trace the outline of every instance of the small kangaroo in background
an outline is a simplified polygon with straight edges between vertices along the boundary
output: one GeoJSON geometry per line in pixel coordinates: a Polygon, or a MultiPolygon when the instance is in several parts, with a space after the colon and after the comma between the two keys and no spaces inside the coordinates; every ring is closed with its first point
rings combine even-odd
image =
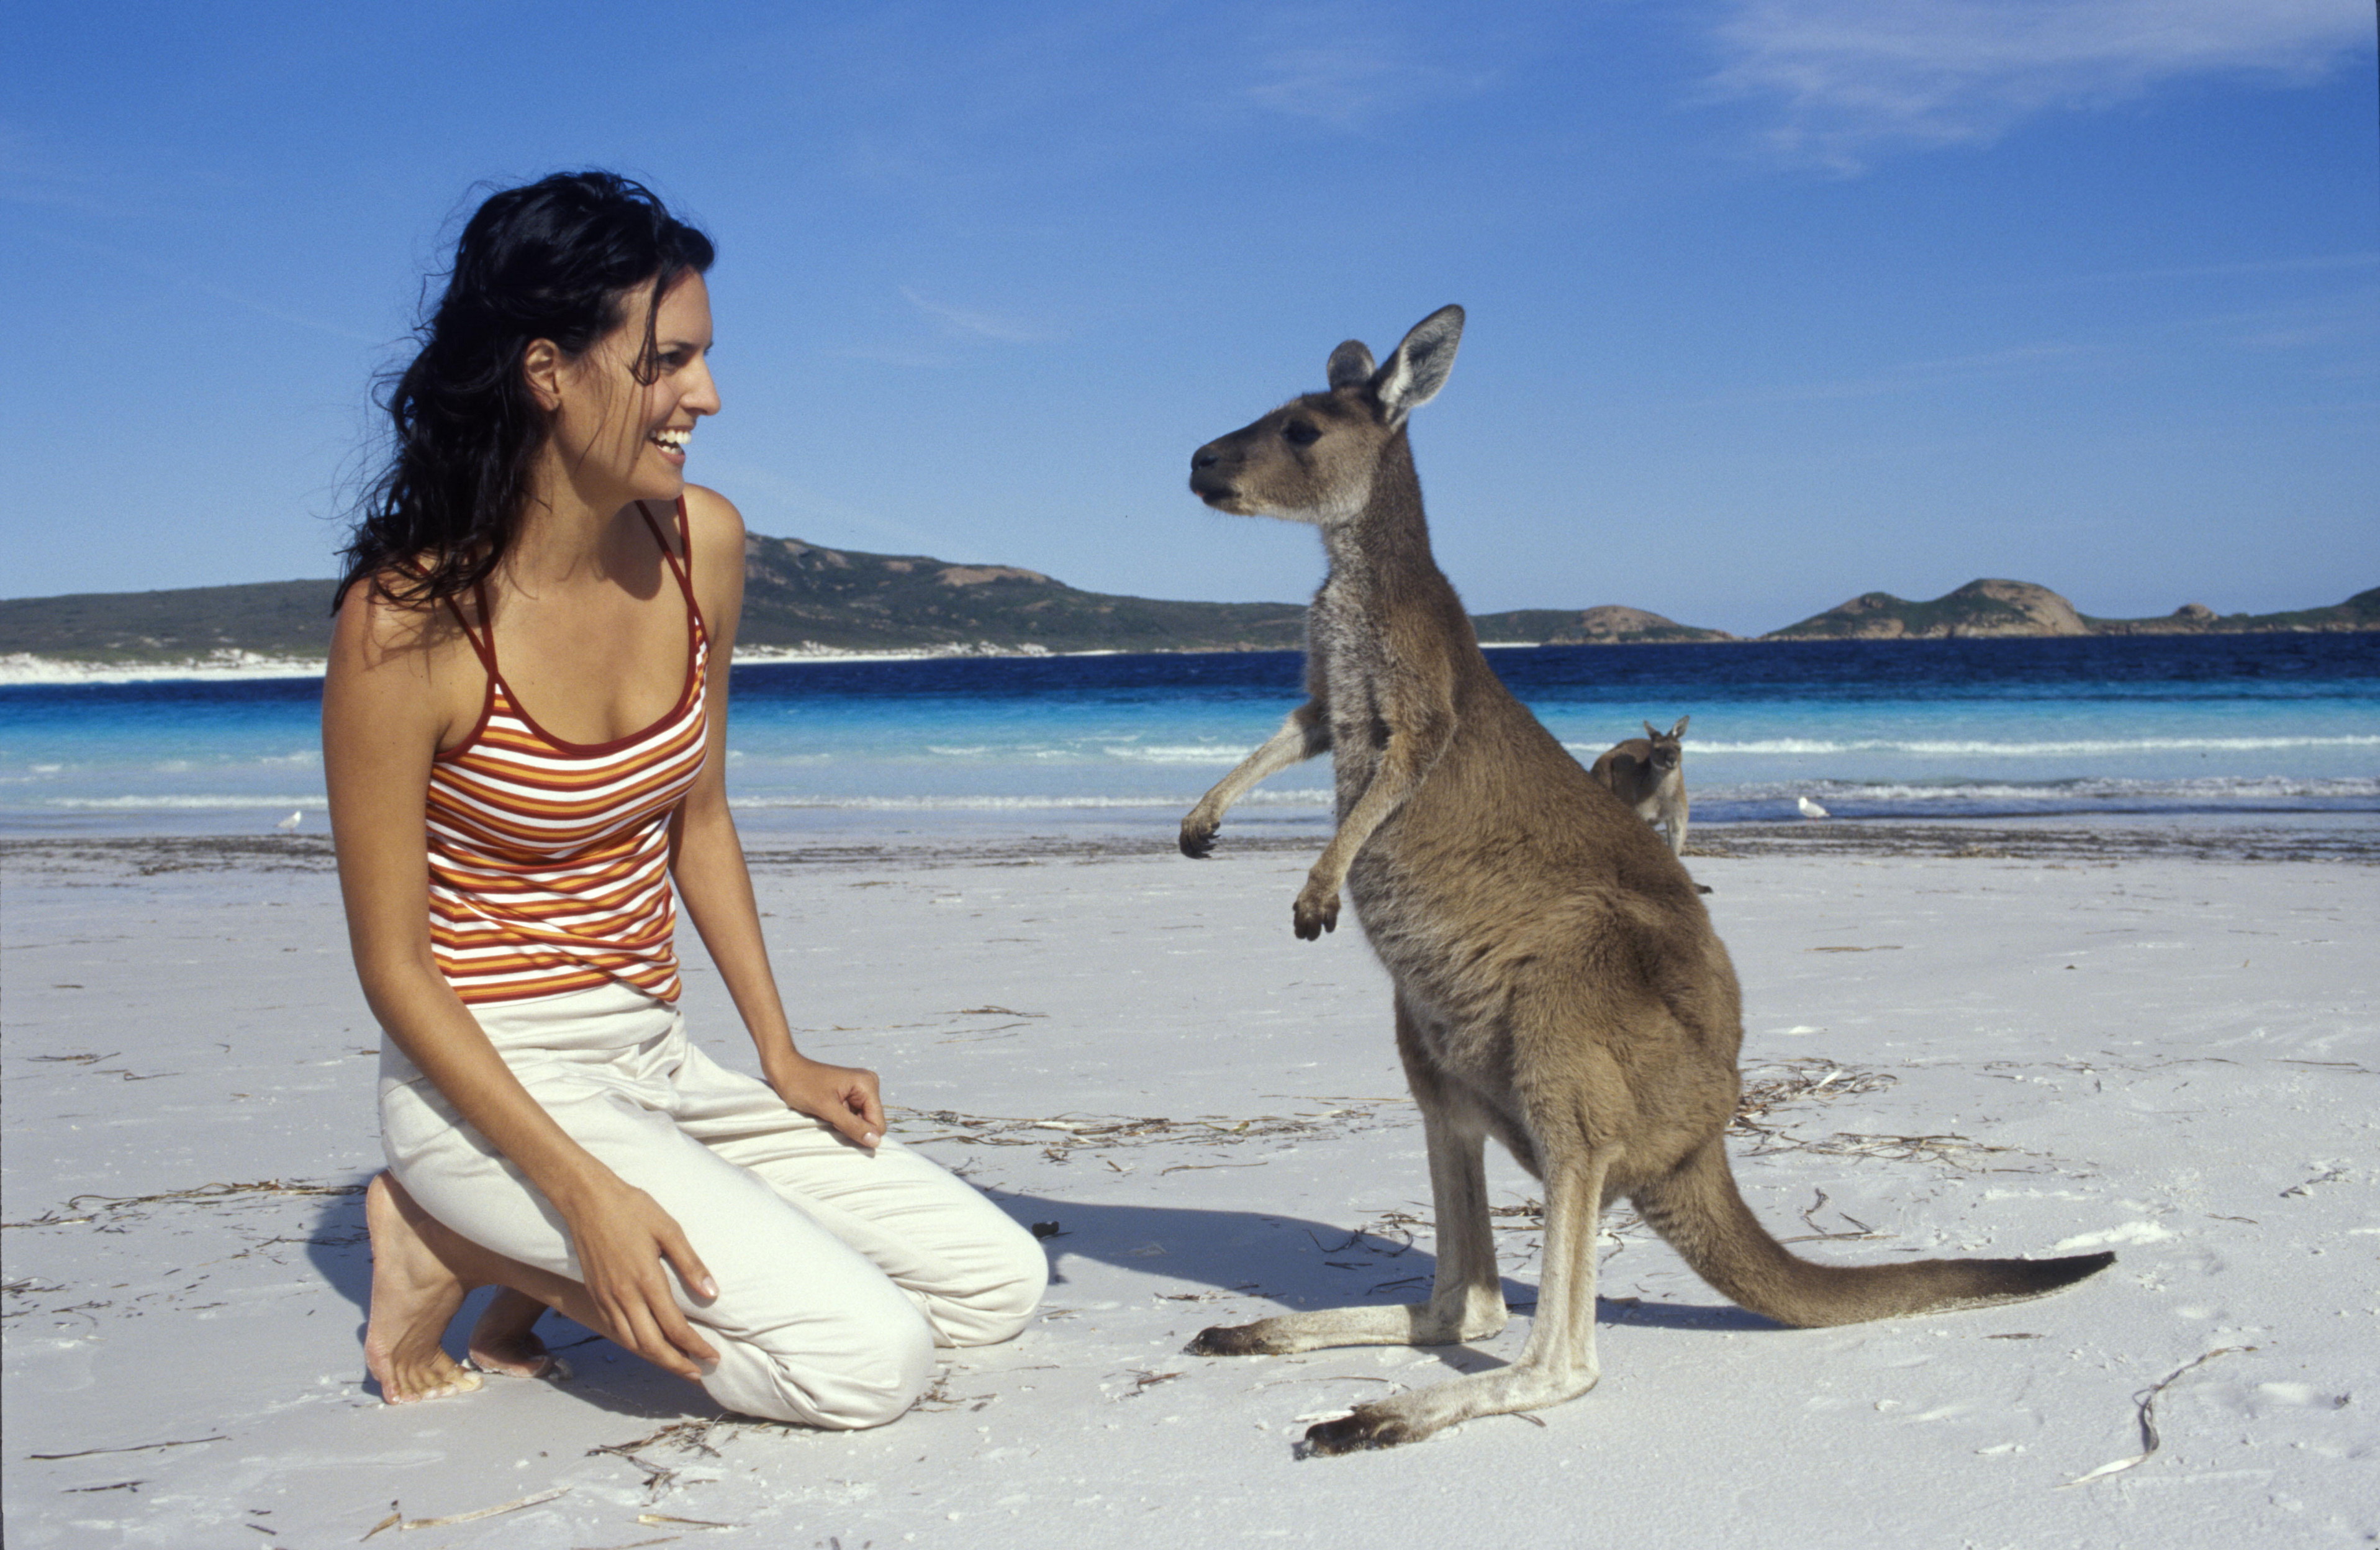
{"type": "Polygon", "coordinates": [[[1658,821],[1666,830],[1671,855],[1682,856],[1688,825],[1689,807],[1682,777],[1681,743],[1691,716],[1682,716],[1667,734],[1657,730],[1649,721],[1643,722],[1648,738],[1625,739],[1598,756],[1589,774],[1630,806],[1638,817],[1650,824],[1658,821]]]}
{"type": "Polygon", "coordinates": [[[1511,1366],[1371,1402],[1307,1431],[1306,1445],[1323,1454],[1416,1440],[1472,1416],[1532,1410],[1578,1396],[1595,1385],[1596,1246],[1599,1212],[1624,1196],[1706,1281],[1745,1307],[1785,1324],[1825,1325],[2042,1296],[2106,1267],[2114,1256],[1823,1265],[1797,1259],[1760,1227],[1737,1191],[1722,1142],[1739,1097],[1740,998],[1731,965],[1682,864],[1508,693],[1487,665],[1461,601],[1432,558],[1405,421],[1447,381],[1464,316],[1450,306],[1420,322],[1382,366],[1355,340],[1330,353],[1326,391],[1299,397],[1194,455],[1191,490],[1217,510],[1311,522],[1320,529],[1330,569],[1308,613],[1307,702],[1184,818],[1180,848],[1204,857],[1230,804],[1266,775],[1328,750],[1334,755],[1337,827],[1293,904],[1295,934],[1310,940],[1335,927],[1342,884],[1394,984],[1395,1036],[1425,1129],[1436,1217],[1435,1286],[1427,1302],[1298,1312],[1201,1332],[1189,1349],[1199,1354],[1288,1353],[1337,1345],[1439,1345],[1491,1337],[1507,1323],[1484,1178],[1484,1140],[1493,1134],[1545,1187],[1545,1231],[1538,1308],[1524,1350],[1511,1366]]]}

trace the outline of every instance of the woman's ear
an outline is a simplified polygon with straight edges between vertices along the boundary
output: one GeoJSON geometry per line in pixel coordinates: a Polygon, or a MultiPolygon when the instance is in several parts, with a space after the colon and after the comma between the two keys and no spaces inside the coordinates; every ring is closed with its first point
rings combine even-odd
{"type": "Polygon", "coordinates": [[[525,380],[540,409],[550,414],[558,409],[562,401],[560,378],[564,359],[558,348],[550,340],[539,339],[530,342],[524,354],[521,370],[525,380]]]}

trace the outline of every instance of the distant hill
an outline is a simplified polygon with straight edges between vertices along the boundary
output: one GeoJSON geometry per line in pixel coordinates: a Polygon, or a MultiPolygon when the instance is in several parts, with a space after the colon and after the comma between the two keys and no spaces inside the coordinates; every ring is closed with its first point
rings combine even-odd
{"type": "Polygon", "coordinates": [[[2240,614],[2222,616],[2199,604],[2186,604],[2169,616],[2141,619],[2086,619],[2095,634],[2192,634],[2380,630],[2380,588],[2373,588],[2331,606],[2260,615],[2240,614]]]}
{"type": "Polygon", "coordinates": [[[1913,602],[1883,592],[1868,592],[1828,611],[1759,638],[1765,641],[1845,639],[1923,639],[2202,633],[2324,632],[2380,629],[2380,587],[2329,607],[2262,615],[2220,616],[2198,604],[2185,604],[2173,615],[2149,619],[2107,619],[2084,616],[2063,596],[2035,583],[1981,578],[1931,602],[1913,602]]]}
{"type": "MultiPolygon", "coordinates": [[[[876,555],[755,535],[747,540],[747,590],[739,645],[764,650],[859,652],[962,650],[1079,652],[1296,650],[1303,645],[1304,604],[1179,602],[1094,593],[1013,566],[955,564],[929,556],[876,555]]],[[[319,663],[327,653],[332,581],[297,580],[165,591],[0,600],[0,655],[118,668],[234,663],[255,658],[319,663]]]]}
{"type": "Polygon", "coordinates": [[[1008,650],[1038,648],[1051,652],[1123,651],[1296,650],[1303,645],[1304,606],[1293,604],[1218,604],[1158,600],[1081,592],[1038,572],[1007,566],[955,564],[923,555],[888,555],[824,548],[800,540],[753,536],[747,539],[746,599],[739,642],[757,647],[892,650],[986,646],[1008,650]]]}
{"type": "Polygon", "coordinates": [[[326,655],[332,620],[328,613],[334,582],[314,580],[121,593],[96,593],[0,601],[0,655],[18,653],[82,663],[128,666],[204,660],[237,653],[273,658],[318,661],[326,655]]]}
{"type": "Polygon", "coordinates": [[[1554,644],[1628,644],[1733,641],[1739,639],[1724,631],[1683,625],[1648,611],[1619,605],[1601,605],[1583,610],[1518,610],[1474,616],[1482,641],[1554,644]]]}
{"type": "MultiPolygon", "coordinates": [[[[826,548],[792,538],[748,537],[742,646],[756,652],[1012,652],[1297,650],[1303,645],[1303,604],[1220,604],[1160,600],[1084,592],[1026,568],[826,548]]],[[[51,664],[130,670],[257,662],[320,665],[327,648],[331,581],[301,580],[152,592],[0,600],[0,679],[42,675],[51,664]]],[[[2196,604],[2157,619],[2087,618],[2058,594],[2032,583],[1982,579],[1929,603],[1874,592],[1760,639],[1771,641],[2022,636],[2380,630],[2380,587],[2329,607],[2258,616],[2220,616],[2196,604]]],[[[1629,606],[1585,608],[1519,610],[1475,616],[1479,638],[1491,643],[1625,644],[1738,640],[1629,606]]]]}

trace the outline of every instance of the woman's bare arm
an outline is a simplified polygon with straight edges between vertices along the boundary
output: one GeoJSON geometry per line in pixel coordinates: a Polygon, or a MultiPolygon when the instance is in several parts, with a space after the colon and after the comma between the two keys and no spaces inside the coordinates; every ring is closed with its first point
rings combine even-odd
{"type": "Polygon", "coordinates": [[[744,527],[734,506],[712,491],[688,485],[686,494],[697,591],[711,641],[707,760],[675,822],[673,871],[680,897],[756,1045],[764,1077],[789,1106],[820,1118],[862,1146],[873,1147],[884,1132],[878,1079],[873,1071],[819,1063],[797,1053],[766,952],[757,904],[724,788],[731,660],[742,598],[744,527]]]}
{"type": "Polygon", "coordinates": [[[485,676],[465,644],[439,628],[441,618],[374,600],[367,583],[349,592],[334,630],[323,702],[324,760],[341,885],[355,963],[369,1007],[384,1031],[447,1100],[545,1194],[568,1223],[589,1291],[613,1324],[608,1332],[650,1360],[686,1377],[700,1377],[690,1357],[708,1361],[717,1357],[676,1307],[659,1263],[665,1257],[697,1297],[713,1296],[710,1275],[668,1214],[574,1141],[517,1080],[440,972],[430,949],[425,813],[431,764],[443,740],[475,715],[485,676]]]}

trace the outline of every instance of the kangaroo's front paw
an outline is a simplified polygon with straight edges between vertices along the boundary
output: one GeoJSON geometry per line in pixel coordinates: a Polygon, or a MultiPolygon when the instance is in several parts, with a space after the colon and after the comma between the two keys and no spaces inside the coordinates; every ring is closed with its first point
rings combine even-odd
{"type": "Polygon", "coordinates": [[[1309,1454],[1323,1456],[1338,1455],[1364,1449],[1381,1448],[1419,1440],[1429,1433],[1402,1419],[1364,1407],[1348,1416],[1314,1424],[1305,1435],[1305,1448],[1309,1454]]]}
{"type": "Polygon", "coordinates": [[[1206,859],[1211,852],[1220,823],[1194,812],[1183,820],[1180,831],[1179,847],[1183,854],[1193,859],[1206,859]]]}
{"type": "Polygon", "coordinates": [[[1301,892],[1293,905],[1293,927],[1297,937],[1303,940],[1316,940],[1325,932],[1334,931],[1340,909],[1340,898],[1336,889],[1327,889],[1310,881],[1301,892]]]}

